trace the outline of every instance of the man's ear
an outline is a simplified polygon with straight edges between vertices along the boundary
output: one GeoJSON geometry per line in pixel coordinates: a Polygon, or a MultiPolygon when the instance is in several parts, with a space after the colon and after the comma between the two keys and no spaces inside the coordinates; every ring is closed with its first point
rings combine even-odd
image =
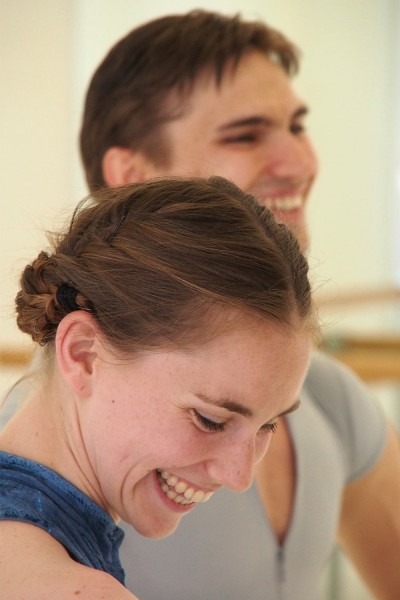
{"type": "Polygon", "coordinates": [[[94,364],[101,346],[99,335],[99,328],[92,315],[84,311],[74,311],[63,318],[58,327],[55,342],[57,364],[64,379],[70,388],[77,394],[82,397],[88,397],[92,391],[92,386],[95,369],[94,364]]]}
{"type": "Polygon", "coordinates": [[[133,150],[129,148],[113,146],[107,150],[102,159],[102,165],[103,179],[108,187],[116,187],[132,183],[142,182],[151,177],[152,165],[148,158],[141,152],[133,150]]]}

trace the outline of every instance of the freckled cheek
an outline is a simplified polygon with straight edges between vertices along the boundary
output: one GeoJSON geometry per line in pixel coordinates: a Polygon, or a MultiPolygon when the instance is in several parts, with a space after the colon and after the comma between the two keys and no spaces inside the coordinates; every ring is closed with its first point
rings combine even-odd
{"type": "Polygon", "coordinates": [[[188,467],[204,463],[213,458],[218,450],[218,448],[211,438],[203,434],[198,435],[196,431],[189,436],[184,436],[179,439],[176,437],[171,438],[168,444],[163,442],[162,448],[159,454],[161,459],[163,456],[167,462],[164,466],[169,466],[171,469],[175,467],[188,467]]]}

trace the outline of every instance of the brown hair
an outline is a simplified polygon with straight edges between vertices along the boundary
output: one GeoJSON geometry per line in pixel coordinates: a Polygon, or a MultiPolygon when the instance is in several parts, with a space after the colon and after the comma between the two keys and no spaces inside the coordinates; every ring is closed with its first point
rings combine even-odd
{"type": "Polygon", "coordinates": [[[234,70],[244,54],[250,51],[259,51],[278,64],[290,75],[298,71],[298,50],[283,34],[261,22],[241,20],[240,15],[230,16],[202,10],[195,10],[183,15],[171,15],[151,21],[131,31],[112,48],[94,74],[87,92],[80,138],[81,154],[89,187],[92,191],[105,185],[102,172],[102,159],[108,148],[116,146],[140,150],[160,166],[166,166],[169,158],[168,142],[163,135],[162,125],[182,114],[184,101],[200,76],[206,72],[214,76],[217,87],[228,69],[234,70]],[[172,103],[172,93],[176,94],[177,103],[172,103]]]}
{"type": "Polygon", "coordinates": [[[204,333],[211,309],[216,306],[229,307],[268,319],[290,328],[298,318],[307,322],[312,312],[307,262],[301,253],[295,238],[284,225],[277,224],[269,210],[261,207],[253,198],[222,178],[214,177],[207,180],[175,178],[160,179],[113,189],[104,189],[79,205],[66,232],[54,237],[52,253],[42,252],[23,272],[16,301],[18,327],[43,346],[54,340],[58,324],[71,310],[89,310],[97,321],[105,340],[115,349],[124,352],[191,343],[204,333]]]}

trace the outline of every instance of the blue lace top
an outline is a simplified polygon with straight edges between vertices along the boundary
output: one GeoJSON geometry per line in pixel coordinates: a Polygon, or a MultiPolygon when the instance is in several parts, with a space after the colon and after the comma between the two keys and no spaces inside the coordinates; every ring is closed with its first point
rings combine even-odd
{"type": "Polygon", "coordinates": [[[124,585],[125,576],[119,557],[119,550],[124,534],[104,510],[76,487],[54,471],[39,463],[0,451],[0,520],[14,520],[34,524],[46,531],[66,548],[72,558],[82,564],[109,573],[124,585]]]}

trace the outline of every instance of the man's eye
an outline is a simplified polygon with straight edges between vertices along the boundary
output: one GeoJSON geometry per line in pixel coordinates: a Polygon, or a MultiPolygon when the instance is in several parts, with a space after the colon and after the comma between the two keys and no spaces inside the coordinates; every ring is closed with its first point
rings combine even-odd
{"type": "Polygon", "coordinates": [[[223,431],[225,426],[225,423],[221,423],[213,421],[199,413],[197,410],[193,409],[193,414],[203,430],[210,431],[223,431]]]}
{"type": "Polygon", "coordinates": [[[255,134],[249,133],[244,133],[242,134],[225,138],[224,142],[228,144],[247,144],[255,142],[257,138],[255,134]]]}
{"type": "Polygon", "coordinates": [[[293,135],[298,135],[305,132],[306,131],[306,127],[301,123],[293,123],[290,128],[291,133],[295,134],[293,135]]]}

